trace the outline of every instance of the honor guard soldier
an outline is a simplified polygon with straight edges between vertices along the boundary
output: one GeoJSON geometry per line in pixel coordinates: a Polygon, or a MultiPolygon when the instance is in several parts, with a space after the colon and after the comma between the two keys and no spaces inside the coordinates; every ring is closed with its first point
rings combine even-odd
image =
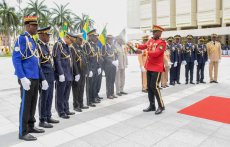
{"type": "Polygon", "coordinates": [[[164,53],[164,64],[165,70],[166,71],[162,72],[161,81],[161,87],[164,88],[169,87],[167,83],[168,81],[168,77],[169,69],[170,69],[172,64],[170,60],[170,49],[173,44],[173,37],[170,37],[166,40],[168,41],[167,48],[164,53]]]}
{"type": "Polygon", "coordinates": [[[199,44],[197,46],[197,63],[198,61],[197,70],[197,84],[202,83],[207,83],[205,82],[204,81],[204,72],[205,64],[207,61],[207,49],[205,44],[204,43],[205,40],[204,37],[199,37],[199,44]]]}
{"type": "Polygon", "coordinates": [[[82,112],[82,109],[88,109],[89,107],[83,105],[83,101],[85,82],[85,76],[87,73],[87,61],[82,48],[83,39],[82,37],[82,33],[78,33],[80,34],[68,34],[72,36],[71,37],[72,44],[70,46],[71,51],[72,55],[73,69],[73,75],[74,79],[72,83],[73,102],[73,106],[74,110],[78,112],[82,112]]]}
{"type": "Polygon", "coordinates": [[[25,140],[28,141],[36,140],[37,138],[29,134],[30,133],[42,133],[45,131],[37,128],[33,125],[36,121],[34,116],[35,114],[38,94],[39,86],[40,73],[39,64],[39,57],[36,46],[36,42],[33,40],[32,35],[36,35],[38,26],[37,17],[35,16],[27,16],[25,17],[24,18],[24,23],[26,30],[25,32],[20,35],[17,39],[15,43],[12,59],[15,71],[15,75],[17,76],[19,85],[20,85],[21,100],[19,118],[19,139],[25,140]]]}
{"type": "Polygon", "coordinates": [[[88,58],[88,65],[89,69],[87,74],[86,83],[86,94],[88,102],[87,103],[90,107],[94,107],[97,106],[93,103],[99,103],[101,102],[97,99],[96,98],[97,91],[96,90],[96,81],[98,74],[101,74],[99,69],[101,69],[101,68],[98,63],[98,57],[96,51],[97,46],[98,36],[95,28],[87,33],[88,37],[88,42],[85,43],[83,47],[84,50],[88,58]]]}
{"type": "Polygon", "coordinates": [[[39,126],[42,127],[47,128],[51,128],[54,126],[49,123],[59,123],[59,121],[52,118],[51,119],[52,114],[51,111],[53,98],[54,80],[55,80],[54,73],[54,69],[53,65],[52,56],[49,46],[49,40],[51,33],[49,33],[51,27],[47,27],[43,28],[39,28],[37,32],[39,36],[39,41],[38,39],[37,47],[40,57],[41,78],[40,89],[39,88],[40,93],[39,104],[39,117],[40,121],[39,126]],[[46,87],[43,86],[46,85],[46,87]]]}
{"type": "MultiPolygon", "coordinates": [[[[142,92],[147,92],[147,75],[145,67],[144,69],[145,63],[147,58],[145,54],[141,55],[143,54],[139,54],[138,57],[140,67],[141,71],[142,86],[142,92]]],[[[150,36],[146,35],[142,37],[142,43],[144,44],[148,42],[149,38],[149,37],[150,36]]]]}
{"type": "Polygon", "coordinates": [[[171,85],[175,85],[175,72],[176,68],[175,65],[177,65],[177,57],[176,50],[173,43],[173,37],[170,37],[166,40],[168,40],[167,48],[170,52],[170,61],[172,64],[170,70],[170,80],[169,84],[171,85]]]}
{"type": "Polygon", "coordinates": [[[176,81],[177,84],[181,84],[180,81],[180,73],[182,60],[183,54],[183,47],[181,43],[180,42],[181,36],[179,35],[175,35],[174,37],[175,41],[174,46],[176,53],[177,63],[175,64],[174,65],[175,68],[174,81],[176,81]]]}
{"type": "Polygon", "coordinates": [[[163,110],[165,110],[165,108],[161,94],[159,88],[159,83],[161,78],[161,74],[164,70],[164,60],[163,62],[164,57],[164,53],[166,49],[166,42],[160,38],[162,33],[165,30],[159,26],[154,25],[152,29],[153,34],[153,38],[150,39],[147,43],[148,44],[140,45],[135,46],[140,50],[135,51],[138,53],[142,53],[145,52],[147,56],[147,60],[145,66],[145,67],[147,70],[147,75],[148,95],[150,103],[150,104],[148,108],[143,110],[144,112],[155,111],[155,97],[157,100],[158,104],[158,108],[156,112],[155,113],[156,115],[162,113],[163,110]],[[146,51],[141,51],[144,50],[147,49],[146,51]]]}
{"type": "Polygon", "coordinates": [[[219,64],[221,61],[221,46],[220,42],[217,41],[217,36],[218,38],[217,34],[213,34],[211,35],[212,41],[208,42],[207,45],[207,53],[208,55],[209,69],[210,83],[219,83],[217,82],[218,72],[218,68],[219,64]],[[214,75],[213,77],[213,73],[214,71],[214,75]]]}
{"type": "Polygon", "coordinates": [[[114,88],[116,72],[116,68],[118,67],[118,60],[116,60],[115,51],[113,44],[113,36],[111,35],[107,35],[107,42],[105,46],[103,46],[102,51],[103,56],[104,60],[104,68],[106,79],[106,94],[108,99],[118,98],[114,95],[114,88]]]}
{"type": "Polygon", "coordinates": [[[190,84],[196,84],[193,81],[193,75],[194,67],[194,63],[195,65],[199,64],[197,62],[196,46],[192,43],[193,37],[192,35],[189,35],[185,38],[187,38],[187,42],[184,47],[183,58],[184,61],[183,61],[185,65],[185,70],[186,84],[188,84],[189,78],[189,73],[190,75],[190,84]]]}
{"type": "Polygon", "coordinates": [[[58,113],[59,117],[60,117],[64,119],[69,119],[69,115],[74,115],[75,113],[69,111],[69,99],[72,83],[73,78],[72,71],[71,50],[70,52],[69,45],[72,43],[68,34],[62,39],[58,39],[53,48],[53,56],[55,68],[56,86],[56,93],[55,97],[56,101],[56,109],[58,113]]]}

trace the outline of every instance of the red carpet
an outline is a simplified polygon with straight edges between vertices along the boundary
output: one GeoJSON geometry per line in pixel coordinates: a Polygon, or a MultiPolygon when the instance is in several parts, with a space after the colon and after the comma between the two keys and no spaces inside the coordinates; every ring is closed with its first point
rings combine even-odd
{"type": "Polygon", "coordinates": [[[194,104],[179,111],[178,113],[180,113],[188,115],[206,119],[212,120],[224,123],[230,124],[230,98],[226,98],[213,96],[210,96],[194,104]]]}

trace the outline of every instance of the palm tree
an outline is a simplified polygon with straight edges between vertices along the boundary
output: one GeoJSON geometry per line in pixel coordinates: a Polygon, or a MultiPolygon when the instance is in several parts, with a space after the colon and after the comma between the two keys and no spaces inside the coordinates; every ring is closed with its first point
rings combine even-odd
{"type": "Polygon", "coordinates": [[[9,47],[11,47],[11,34],[16,30],[18,23],[19,25],[19,20],[16,14],[15,9],[16,8],[8,6],[6,2],[5,1],[5,0],[2,1],[4,2],[0,3],[0,15],[1,25],[1,29],[0,29],[3,34],[8,36],[9,43],[9,47]]]}
{"type": "Polygon", "coordinates": [[[52,26],[53,24],[52,17],[52,13],[48,12],[46,14],[45,12],[45,17],[43,17],[39,20],[41,20],[39,24],[40,27],[52,26]]]}
{"type": "MultiPolygon", "coordinates": [[[[82,17],[80,17],[76,15],[75,14],[74,21],[75,21],[74,30],[78,31],[82,31],[87,18],[88,17],[90,16],[83,14],[82,13],[82,17]]],[[[93,19],[89,18],[89,26],[91,29],[94,25],[95,21],[93,19]]]]}
{"type": "Polygon", "coordinates": [[[28,3],[28,7],[26,9],[26,11],[25,9],[27,15],[34,15],[38,17],[38,22],[40,23],[43,18],[45,18],[47,13],[49,13],[49,11],[47,7],[44,3],[45,0],[44,0],[40,2],[38,1],[40,0],[32,1],[34,0],[30,0],[28,3]]]}

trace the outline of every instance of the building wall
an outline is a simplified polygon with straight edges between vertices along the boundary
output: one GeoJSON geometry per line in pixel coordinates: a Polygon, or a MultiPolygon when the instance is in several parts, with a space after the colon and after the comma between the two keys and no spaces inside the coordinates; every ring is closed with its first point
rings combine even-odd
{"type": "Polygon", "coordinates": [[[152,0],[141,0],[140,3],[140,27],[143,28],[150,28],[152,24],[152,0]]]}
{"type": "Polygon", "coordinates": [[[197,10],[196,5],[196,0],[176,0],[176,26],[179,27],[192,27],[197,26],[196,21],[196,8],[197,10]]]}
{"type": "Polygon", "coordinates": [[[230,0],[222,0],[222,5],[223,19],[223,23],[226,24],[230,24],[230,0]]]}
{"type": "Polygon", "coordinates": [[[127,0],[127,26],[130,28],[139,28],[140,26],[140,0],[127,0]]]}
{"type": "Polygon", "coordinates": [[[221,17],[220,8],[220,0],[197,0],[197,24],[201,26],[210,25],[216,25],[214,24],[219,25],[220,23],[220,15],[221,17]]]}

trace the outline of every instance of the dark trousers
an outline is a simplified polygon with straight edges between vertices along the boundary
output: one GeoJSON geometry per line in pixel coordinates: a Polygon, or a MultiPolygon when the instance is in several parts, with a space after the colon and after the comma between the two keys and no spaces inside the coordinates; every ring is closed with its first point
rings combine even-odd
{"type": "Polygon", "coordinates": [[[173,84],[175,81],[176,71],[176,67],[173,66],[173,63],[172,66],[170,69],[170,84],[173,84]]]}
{"type": "Polygon", "coordinates": [[[96,76],[96,92],[95,97],[96,95],[95,99],[96,98],[100,96],[98,95],[100,91],[101,87],[102,77],[102,72],[101,74],[96,76]]]}
{"type": "Polygon", "coordinates": [[[178,63],[176,68],[175,66],[176,69],[175,70],[175,81],[180,82],[180,73],[181,67],[181,63],[178,63]]]}
{"type": "Polygon", "coordinates": [[[47,121],[47,119],[50,119],[52,115],[51,112],[53,97],[54,81],[48,81],[48,84],[49,86],[47,90],[43,90],[41,89],[42,87],[41,82],[40,84],[39,93],[40,91],[39,103],[38,108],[39,106],[39,118],[41,122],[47,121]]]}
{"type": "Polygon", "coordinates": [[[205,63],[199,63],[197,66],[197,82],[200,82],[204,80],[204,71],[205,63]]]}
{"type": "Polygon", "coordinates": [[[34,116],[35,114],[37,101],[39,86],[39,80],[29,79],[31,83],[30,88],[31,89],[27,91],[23,89],[22,85],[20,80],[18,80],[18,81],[20,85],[20,90],[21,100],[19,116],[19,135],[22,136],[26,135],[28,133],[28,129],[33,128],[36,121],[34,116]]]}
{"type": "Polygon", "coordinates": [[[55,96],[56,102],[56,109],[59,115],[60,116],[69,112],[69,99],[71,88],[72,83],[71,81],[67,81],[61,82],[57,81],[56,84],[56,92],[55,96]]]}
{"type": "Polygon", "coordinates": [[[156,98],[158,103],[158,107],[159,107],[163,108],[164,106],[163,100],[159,89],[159,83],[161,79],[161,73],[159,72],[147,71],[147,82],[148,92],[148,96],[150,104],[151,105],[155,106],[155,98],[156,98]]]}
{"type": "Polygon", "coordinates": [[[73,81],[72,85],[73,101],[73,106],[74,108],[78,108],[82,106],[83,106],[83,98],[84,94],[85,80],[85,75],[81,74],[80,80],[78,82],[74,81],[73,81]]]}
{"type": "Polygon", "coordinates": [[[91,77],[87,77],[86,80],[86,92],[87,100],[87,104],[92,103],[94,100],[95,102],[94,92],[95,94],[95,88],[94,90],[95,84],[95,76],[91,77]]]}
{"type": "Polygon", "coordinates": [[[105,69],[106,83],[106,91],[107,97],[115,95],[114,94],[114,87],[115,81],[116,71],[116,67],[114,65],[111,65],[107,67],[106,65],[105,69]]]}
{"type": "Polygon", "coordinates": [[[193,82],[193,72],[194,66],[194,62],[187,62],[187,64],[185,66],[185,72],[186,82],[188,82],[189,78],[189,72],[190,74],[190,82],[193,82]]]}

